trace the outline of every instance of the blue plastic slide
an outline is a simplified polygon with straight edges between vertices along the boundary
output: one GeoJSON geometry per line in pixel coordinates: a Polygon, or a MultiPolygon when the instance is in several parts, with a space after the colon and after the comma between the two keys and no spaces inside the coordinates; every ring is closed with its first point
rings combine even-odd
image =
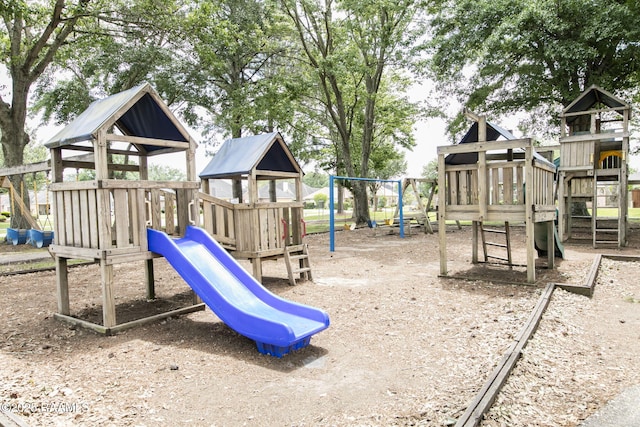
{"type": "Polygon", "coordinates": [[[148,229],[148,244],[149,250],[164,256],[167,260],[215,314],[228,326],[240,334],[255,340],[260,353],[281,357],[289,352],[303,348],[309,344],[311,336],[329,327],[329,316],[322,310],[283,299],[267,290],[252,276],[221,246],[204,229],[188,226],[184,238],[174,239],[160,231],[148,229]]]}

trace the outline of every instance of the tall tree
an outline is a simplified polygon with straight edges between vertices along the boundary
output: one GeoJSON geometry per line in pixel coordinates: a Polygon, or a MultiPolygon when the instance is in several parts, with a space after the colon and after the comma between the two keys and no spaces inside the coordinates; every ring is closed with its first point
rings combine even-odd
{"type": "Polygon", "coordinates": [[[84,19],[77,24],[76,32],[80,35],[60,49],[60,53],[37,83],[34,93],[34,110],[42,113],[44,121],[52,121],[58,124],[68,123],[79,114],[93,101],[131,88],[145,81],[150,82],[168,104],[174,107],[184,101],[189,71],[196,68],[184,60],[183,42],[179,28],[183,18],[181,0],[159,2],[152,0],[141,0],[131,1],[115,0],[110,2],[111,7],[84,19]]]}
{"type": "Polygon", "coordinates": [[[287,62],[282,59],[286,49],[281,40],[282,29],[280,23],[274,19],[269,3],[259,0],[203,0],[192,5],[189,9],[186,31],[189,35],[189,49],[195,60],[193,78],[190,82],[192,93],[190,104],[195,118],[199,115],[211,124],[203,130],[207,133],[217,132],[236,139],[248,133],[257,133],[282,128],[292,113],[290,109],[290,98],[295,92],[296,79],[290,75],[285,77],[287,62]]]}
{"type": "MultiPolygon", "coordinates": [[[[640,89],[640,62],[636,60],[640,55],[640,5],[637,1],[583,0],[437,0],[433,2],[432,39],[430,43],[433,76],[438,81],[445,96],[456,96],[460,102],[475,111],[497,114],[512,114],[519,111],[528,113],[530,130],[550,129],[557,133],[557,115],[560,108],[567,105],[590,85],[597,84],[610,91],[637,97],[640,89]]],[[[453,127],[458,129],[462,126],[463,118],[460,114],[453,127]]]]}
{"type": "MultiPolygon", "coordinates": [[[[5,166],[9,167],[23,164],[25,147],[29,144],[30,139],[25,127],[28,111],[29,92],[32,87],[55,58],[63,44],[70,42],[75,36],[73,32],[81,18],[90,14],[90,0],[65,1],[67,0],[45,1],[8,0],[0,2],[0,12],[3,22],[0,38],[1,62],[10,78],[10,87],[4,86],[0,89],[0,126],[1,134],[0,141],[4,158],[5,166]]],[[[25,222],[20,214],[13,213],[11,221],[12,228],[25,222]]],[[[13,176],[12,181],[15,187],[19,187],[22,180],[22,176],[13,176]]],[[[24,201],[28,205],[28,198],[24,201]]]]}
{"type": "MultiPolygon", "coordinates": [[[[317,91],[317,99],[330,123],[329,140],[336,142],[336,172],[355,177],[368,177],[372,150],[379,110],[377,103],[385,81],[389,82],[392,72],[402,69],[402,60],[410,57],[407,53],[413,40],[412,21],[418,10],[418,2],[411,0],[392,1],[382,0],[367,2],[344,0],[281,0],[282,7],[295,26],[304,55],[300,63],[309,69],[309,74],[317,91]],[[359,120],[361,127],[355,130],[359,120]]],[[[365,223],[369,218],[366,185],[361,181],[354,181],[351,187],[354,197],[354,214],[357,224],[365,223]]]]}

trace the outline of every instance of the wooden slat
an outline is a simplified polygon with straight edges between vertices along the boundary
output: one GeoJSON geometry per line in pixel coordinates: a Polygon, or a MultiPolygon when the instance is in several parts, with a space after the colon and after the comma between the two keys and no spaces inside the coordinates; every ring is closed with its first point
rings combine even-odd
{"type": "Polygon", "coordinates": [[[55,219],[56,217],[55,226],[56,229],[55,234],[55,239],[58,244],[63,245],[67,245],[67,237],[65,207],[66,206],[64,199],[64,192],[54,192],[53,197],[55,200],[55,219]]]}
{"type": "Polygon", "coordinates": [[[151,227],[156,230],[162,230],[162,224],[161,201],[161,191],[158,189],[151,189],[150,193],[151,213],[151,227]]]}
{"type": "Polygon", "coordinates": [[[491,169],[486,172],[491,173],[491,204],[498,205],[501,201],[501,191],[500,186],[498,169],[491,169]]]}
{"type": "Polygon", "coordinates": [[[65,240],[67,245],[74,245],[74,237],[73,233],[74,229],[74,223],[73,218],[74,214],[72,206],[72,191],[65,191],[63,205],[65,206],[64,217],[66,231],[65,236],[65,240]]]}
{"type": "Polygon", "coordinates": [[[89,224],[89,247],[94,248],[99,248],[98,216],[97,210],[96,190],[87,190],[87,200],[89,224]]]}
{"type": "Polygon", "coordinates": [[[139,180],[131,181],[123,180],[106,179],[98,181],[99,188],[110,189],[128,189],[135,188],[164,190],[165,189],[195,189],[199,188],[199,183],[190,181],[147,181],[139,180]]]}
{"type": "Polygon", "coordinates": [[[80,209],[84,215],[77,219],[81,222],[80,226],[81,230],[81,242],[80,246],[85,247],[91,247],[90,236],[90,223],[97,220],[96,216],[92,217],[89,214],[88,193],[87,189],[78,191],[79,195],[80,209]]]}
{"type": "Polygon", "coordinates": [[[449,172],[449,178],[450,196],[449,205],[459,205],[458,196],[458,172],[449,172]]]}
{"type": "Polygon", "coordinates": [[[127,191],[123,189],[117,189],[113,191],[114,206],[113,209],[115,220],[116,247],[122,247],[129,246],[129,210],[127,205],[128,197],[127,191]]]}
{"type": "Polygon", "coordinates": [[[513,167],[505,167],[503,170],[503,200],[505,204],[514,204],[513,179],[513,167]]]}
{"type": "Polygon", "coordinates": [[[176,230],[176,219],[175,212],[176,206],[175,200],[176,198],[174,194],[166,192],[164,192],[164,201],[165,211],[164,215],[165,219],[165,223],[167,234],[171,235],[175,234],[176,230]]]}
{"type": "Polygon", "coordinates": [[[201,201],[202,203],[201,207],[203,214],[203,222],[201,225],[210,235],[214,236],[218,233],[214,232],[216,225],[215,223],[216,219],[214,211],[216,207],[210,203],[201,201]]]}
{"type": "Polygon", "coordinates": [[[157,147],[163,147],[180,148],[185,150],[189,148],[189,142],[168,140],[140,137],[125,135],[110,134],[106,134],[106,141],[126,142],[134,144],[145,145],[151,145],[157,147]]]}
{"type": "Polygon", "coordinates": [[[469,193],[468,182],[467,177],[468,171],[460,172],[459,179],[459,195],[458,200],[460,204],[464,205],[469,204],[469,193]]]}
{"type": "Polygon", "coordinates": [[[128,226],[128,244],[135,246],[138,246],[138,225],[137,192],[136,188],[126,192],[127,196],[128,226]]]}
{"type": "Polygon", "coordinates": [[[259,234],[258,238],[259,238],[258,250],[269,249],[269,210],[258,210],[259,222],[259,234]]]}
{"type": "Polygon", "coordinates": [[[226,210],[223,206],[219,205],[214,205],[215,213],[215,234],[222,236],[227,236],[226,229],[226,225],[227,215],[224,214],[226,210]]]}

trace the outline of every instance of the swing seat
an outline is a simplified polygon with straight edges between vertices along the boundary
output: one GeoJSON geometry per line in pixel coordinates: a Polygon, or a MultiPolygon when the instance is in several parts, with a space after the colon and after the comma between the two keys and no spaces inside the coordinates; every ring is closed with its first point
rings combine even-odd
{"type": "Polygon", "coordinates": [[[12,243],[14,246],[20,244],[25,244],[27,240],[27,235],[28,229],[21,229],[7,228],[7,233],[6,238],[7,242],[12,243]]]}
{"type": "Polygon", "coordinates": [[[47,247],[52,243],[54,235],[54,231],[44,231],[33,229],[29,229],[27,235],[28,233],[27,243],[38,248],[47,247]]]}
{"type": "Polygon", "coordinates": [[[389,218],[384,220],[385,224],[385,225],[390,226],[394,224],[394,220],[393,218],[389,218]]]}
{"type": "Polygon", "coordinates": [[[374,220],[371,220],[367,221],[367,224],[369,228],[376,228],[378,226],[376,221],[374,220]]]}

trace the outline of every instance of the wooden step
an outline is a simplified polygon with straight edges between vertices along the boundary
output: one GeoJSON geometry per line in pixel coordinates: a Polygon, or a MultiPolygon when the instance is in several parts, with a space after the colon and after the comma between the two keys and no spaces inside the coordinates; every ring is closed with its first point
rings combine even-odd
{"type": "Polygon", "coordinates": [[[292,286],[297,284],[295,275],[298,273],[300,278],[305,278],[308,280],[312,280],[311,270],[308,251],[308,245],[304,244],[296,245],[286,246],[284,252],[285,261],[288,273],[289,281],[292,286]]]}

